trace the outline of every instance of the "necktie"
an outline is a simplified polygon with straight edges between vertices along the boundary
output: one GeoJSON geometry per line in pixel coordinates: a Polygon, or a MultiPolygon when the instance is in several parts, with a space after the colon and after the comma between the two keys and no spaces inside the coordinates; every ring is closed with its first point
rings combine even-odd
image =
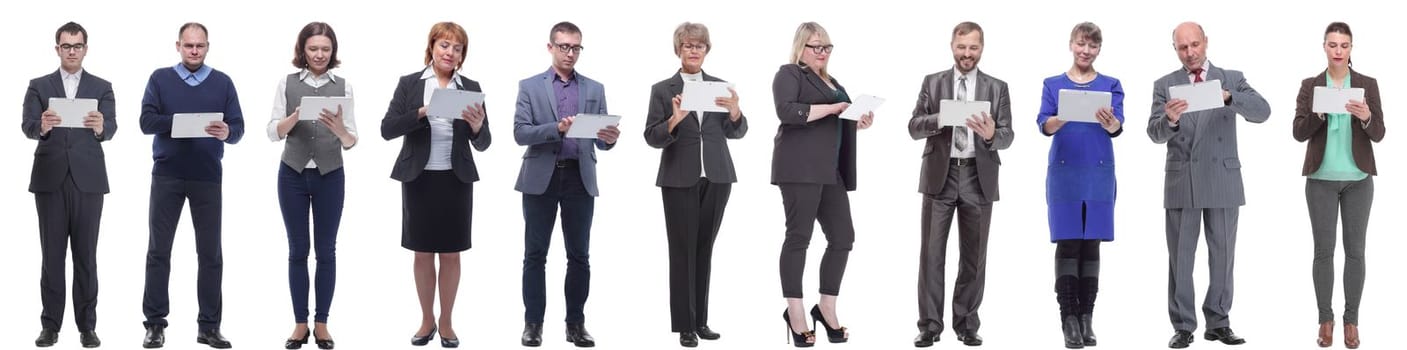
{"type": "MultiPolygon", "coordinates": [[[[965,151],[969,143],[969,134],[968,129],[964,126],[954,126],[953,144],[956,150],[961,151],[965,151]]],[[[959,76],[959,82],[955,98],[960,101],[966,101],[968,92],[966,81],[966,76],[959,76]]]]}
{"type": "Polygon", "coordinates": [[[1197,69],[1193,69],[1189,70],[1190,74],[1192,74],[1194,78],[1192,82],[1202,82],[1204,81],[1201,74],[1204,70],[1201,68],[1195,68],[1197,69]]]}

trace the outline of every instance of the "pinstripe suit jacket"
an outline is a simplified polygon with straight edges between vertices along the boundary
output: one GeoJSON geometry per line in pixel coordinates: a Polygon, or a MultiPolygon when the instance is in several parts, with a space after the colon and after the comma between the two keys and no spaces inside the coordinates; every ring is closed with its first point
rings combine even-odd
{"type": "Polygon", "coordinates": [[[1241,72],[1222,69],[1208,64],[1205,81],[1220,80],[1223,90],[1229,91],[1230,97],[1226,107],[1182,114],[1177,127],[1170,126],[1163,108],[1169,99],[1168,87],[1190,83],[1188,70],[1184,68],[1172,72],[1157,80],[1154,84],[1151,114],[1147,129],[1148,134],[1155,143],[1167,145],[1165,172],[1165,188],[1164,207],[1168,209],[1189,208],[1230,208],[1245,205],[1244,190],[1237,144],[1237,114],[1252,123],[1263,123],[1270,116],[1270,108],[1266,100],[1249,85],[1241,72]]]}

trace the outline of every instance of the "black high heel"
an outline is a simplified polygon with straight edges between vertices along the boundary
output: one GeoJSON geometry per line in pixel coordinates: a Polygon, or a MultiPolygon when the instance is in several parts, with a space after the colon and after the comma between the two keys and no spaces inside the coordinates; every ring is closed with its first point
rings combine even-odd
{"type": "Polygon", "coordinates": [[[799,334],[793,331],[790,322],[789,311],[784,309],[783,318],[786,323],[787,334],[789,335],[788,342],[793,344],[796,347],[812,347],[814,344],[814,332],[810,330],[805,331],[799,334]],[[813,339],[813,342],[807,342],[808,337],[809,338],[813,339]]]}
{"type": "Polygon", "coordinates": [[[334,349],[335,343],[331,338],[325,339],[318,339],[314,335],[315,342],[319,349],[328,350],[334,349]]]}
{"type": "Polygon", "coordinates": [[[844,343],[848,341],[847,328],[845,327],[833,328],[824,318],[820,310],[818,305],[814,305],[810,312],[810,313],[813,318],[813,328],[818,320],[825,329],[828,340],[831,343],[844,343]]]}
{"type": "Polygon", "coordinates": [[[428,344],[430,340],[432,340],[438,329],[436,325],[432,325],[431,330],[426,335],[422,336],[417,335],[412,337],[411,344],[415,346],[424,346],[428,344]]]}
{"type": "Polygon", "coordinates": [[[293,350],[296,349],[301,349],[302,345],[307,344],[311,330],[309,330],[308,334],[306,334],[300,339],[289,338],[285,342],[285,349],[293,350]]]}

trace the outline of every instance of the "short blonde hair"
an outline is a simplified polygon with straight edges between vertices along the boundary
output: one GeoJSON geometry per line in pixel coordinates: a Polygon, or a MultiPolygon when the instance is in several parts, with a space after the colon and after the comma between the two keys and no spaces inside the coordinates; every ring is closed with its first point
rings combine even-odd
{"type": "Polygon", "coordinates": [[[692,39],[700,41],[706,46],[705,53],[709,52],[712,47],[708,29],[703,24],[699,23],[684,22],[678,26],[674,32],[673,39],[673,48],[676,55],[681,54],[682,46],[686,40],[692,39]]]}
{"type": "Polygon", "coordinates": [[[462,68],[463,63],[467,54],[467,48],[468,40],[466,31],[459,25],[453,22],[441,22],[433,25],[429,34],[425,51],[424,64],[429,65],[433,58],[433,51],[436,41],[443,39],[460,42],[466,46],[465,52],[461,55],[460,62],[456,65],[456,69],[462,68]]]}
{"type": "MultiPolygon", "coordinates": [[[[795,33],[793,44],[791,62],[793,64],[802,64],[801,59],[804,51],[812,35],[818,36],[823,45],[831,45],[831,40],[827,32],[822,26],[815,22],[805,22],[798,27],[795,33]]],[[[821,67],[820,72],[822,78],[829,79],[826,67],[821,67]]]]}

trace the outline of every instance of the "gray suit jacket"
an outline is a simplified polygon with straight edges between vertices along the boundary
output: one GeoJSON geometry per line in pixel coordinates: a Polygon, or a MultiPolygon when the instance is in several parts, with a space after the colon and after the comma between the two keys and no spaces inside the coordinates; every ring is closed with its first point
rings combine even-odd
{"type": "MultiPolygon", "coordinates": [[[[730,121],[728,113],[714,112],[691,112],[670,132],[668,122],[672,114],[672,98],[682,93],[684,83],[680,73],[652,86],[644,138],[651,147],[662,149],[656,185],[662,187],[690,187],[697,183],[701,173],[706,173],[709,181],[713,183],[737,183],[734,167],[726,140],[743,138],[748,129],[746,117],[741,115],[737,122],[730,121]]],[[[703,72],[704,81],[724,81],[703,72]]]]}
{"type": "MultiPolygon", "coordinates": [[[[520,81],[514,120],[514,140],[520,145],[529,146],[524,155],[515,189],[526,194],[544,194],[555,170],[556,156],[560,150],[562,142],[578,142],[580,178],[591,196],[599,196],[596,178],[596,157],[592,139],[566,139],[557,129],[556,100],[552,84],[555,73],[551,68],[544,72],[520,81]]],[[[603,85],[577,72],[576,76],[579,82],[579,113],[594,114],[608,114],[603,85]]],[[[600,140],[594,140],[595,147],[605,151],[615,147],[600,140]]]]}
{"type": "MultiPolygon", "coordinates": [[[[84,70],[81,76],[75,97],[97,99],[99,112],[104,115],[104,131],[100,138],[91,129],[63,128],[55,127],[46,135],[40,136],[42,113],[49,108],[49,99],[53,97],[66,98],[61,76],[58,71],[30,81],[23,104],[22,130],[28,138],[40,141],[36,147],[29,192],[54,192],[60,189],[66,173],[71,175],[76,186],[81,192],[94,193],[109,193],[109,185],[105,163],[105,154],[99,143],[111,139],[117,130],[114,95],[110,83],[84,70]]],[[[64,118],[81,118],[85,116],[60,116],[64,118]]]]}
{"type": "Polygon", "coordinates": [[[1168,124],[1164,106],[1169,99],[1168,87],[1190,83],[1188,71],[1184,68],[1169,73],[1154,83],[1151,113],[1147,130],[1154,143],[1167,144],[1164,207],[1168,209],[1183,208],[1226,208],[1237,207],[1245,204],[1243,184],[1237,144],[1236,115],[1240,115],[1250,122],[1259,123],[1266,121],[1271,111],[1267,101],[1249,85],[1241,72],[1223,69],[1208,64],[1205,81],[1220,80],[1223,90],[1229,91],[1231,97],[1226,107],[1183,114],[1176,129],[1168,124]]]}
{"type": "MultiPolygon", "coordinates": [[[[955,91],[953,85],[954,78],[952,68],[925,76],[908,128],[911,136],[915,140],[926,139],[919,183],[919,192],[936,195],[940,193],[946,181],[949,166],[952,132],[950,127],[940,127],[939,110],[940,100],[953,99],[955,91]]],[[[975,85],[975,100],[991,102],[992,109],[989,113],[994,120],[996,129],[991,142],[974,142],[979,183],[985,197],[991,201],[999,201],[999,166],[1001,161],[997,151],[1008,148],[1014,140],[1014,133],[1011,127],[1010,99],[1006,83],[977,70],[975,85]]]]}

